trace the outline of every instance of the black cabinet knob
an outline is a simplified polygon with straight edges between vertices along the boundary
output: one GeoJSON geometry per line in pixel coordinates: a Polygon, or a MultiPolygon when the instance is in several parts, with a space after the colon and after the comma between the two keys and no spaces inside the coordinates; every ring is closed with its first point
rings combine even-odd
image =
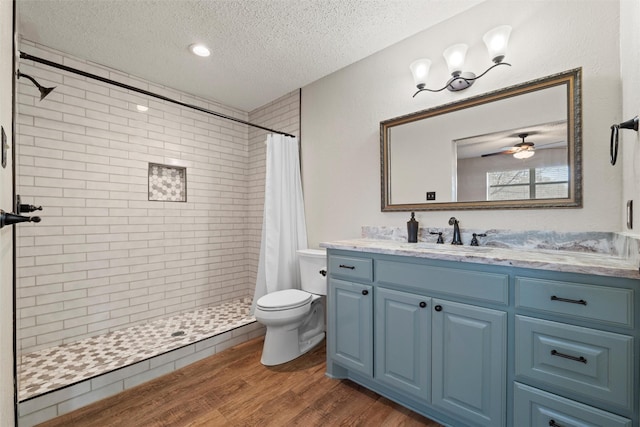
{"type": "Polygon", "coordinates": [[[419,305],[421,308],[425,308],[427,306],[426,302],[423,301],[419,303],[419,305]]]}
{"type": "Polygon", "coordinates": [[[362,295],[368,295],[369,291],[367,290],[362,290],[362,295]]]}
{"type": "Polygon", "coordinates": [[[441,305],[437,305],[433,308],[438,312],[442,311],[442,309],[443,309],[441,305]]]}

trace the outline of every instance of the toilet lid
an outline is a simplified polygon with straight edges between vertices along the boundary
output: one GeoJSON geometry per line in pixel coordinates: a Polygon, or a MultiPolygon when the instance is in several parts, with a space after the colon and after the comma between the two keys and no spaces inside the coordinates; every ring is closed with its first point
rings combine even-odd
{"type": "Polygon", "coordinates": [[[259,308],[268,311],[283,310],[296,308],[302,306],[311,301],[312,297],[310,293],[301,290],[293,289],[288,289],[267,294],[258,299],[257,305],[259,308]]]}

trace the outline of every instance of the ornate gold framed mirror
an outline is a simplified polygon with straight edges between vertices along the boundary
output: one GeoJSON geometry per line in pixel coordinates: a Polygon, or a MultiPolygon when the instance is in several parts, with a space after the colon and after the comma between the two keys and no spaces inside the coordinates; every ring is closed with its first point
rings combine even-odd
{"type": "Polygon", "coordinates": [[[581,69],[578,68],[478,96],[380,122],[382,211],[402,211],[480,209],[555,208],[574,208],[582,206],[581,135],[581,69]]]}

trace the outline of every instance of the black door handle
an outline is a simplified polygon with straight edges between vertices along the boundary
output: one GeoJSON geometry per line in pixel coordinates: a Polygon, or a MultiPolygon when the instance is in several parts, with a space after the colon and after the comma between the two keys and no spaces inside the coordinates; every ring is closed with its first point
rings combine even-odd
{"type": "Polygon", "coordinates": [[[441,305],[437,305],[433,308],[438,312],[442,311],[443,307],[441,305]]]}
{"type": "Polygon", "coordinates": [[[419,305],[421,308],[425,308],[427,306],[426,302],[423,301],[419,303],[419,305]]]}
{"type": "Polygon", "coordinates": [[[369,291],[367,290],[362,290],[362,295],[366,295],[364,296],[368,295],[369,291]]]}

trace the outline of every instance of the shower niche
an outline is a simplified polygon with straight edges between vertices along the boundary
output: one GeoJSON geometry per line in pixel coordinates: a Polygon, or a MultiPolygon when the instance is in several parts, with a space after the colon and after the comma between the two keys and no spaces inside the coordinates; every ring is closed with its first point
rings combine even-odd
{"type": "Polygon", "coordinates": [[[187,202],[186,177],[186,167],[171,166],[153,163],[149,163],[148,174],[148,201],[187,202]]]}

